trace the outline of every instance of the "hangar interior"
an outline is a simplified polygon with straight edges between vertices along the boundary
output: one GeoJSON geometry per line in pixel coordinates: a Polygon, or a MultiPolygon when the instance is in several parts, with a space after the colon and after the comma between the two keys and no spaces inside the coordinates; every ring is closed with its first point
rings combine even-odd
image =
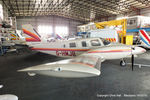
{"type": "Polygon", "coordinates": [[[150,50],[149,52],[150,44],[150,0],[0,0],[0,99],[7,98],[6,100],[49,100],[51,99],[56,100],[60,99],[67,100],[119,100],[149,100],[150,96],[150,50]],[[71,56],[71,62],[65,56],[69,57],[71,56]],[[70,62],[63,64],[66,60],[70,62]],[[62,64],[55,61],[62,61],[62,64]],[[89,68],[84,69],[85,65],[89,68]],[[65,75],[68,77],[60,77],[65,75]],[[79,62],[79,59],[84,60],[79,62]],[[93,77],[84,77],[89,76],[95,76],[93,77]]]}

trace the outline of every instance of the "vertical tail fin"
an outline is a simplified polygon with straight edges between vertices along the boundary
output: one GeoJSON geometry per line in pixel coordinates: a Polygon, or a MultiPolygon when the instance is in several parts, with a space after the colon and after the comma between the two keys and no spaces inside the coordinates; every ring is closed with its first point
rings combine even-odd
{"type": "Polygon", "coordinates": [[[59,36],[61,35],[56,34],[56,39],[63,40],[64,40],[63,37],[59,36]]]}
{"type": "Polygon", "coordinates": [[[32,26],[33,25],[27,24],[26,25],[22,25],[22,29],[23,33],[27,35],[26,39],[25,37],[26,42],[39,42],[42,40],[40,39],[41,37],[32,26]]]}
{"type": "Polygon", "coordinates": [[[141,39],[145,46],[150,48],[150,37],[146,31],[144,30],[139,30],[140,39],[141,39]]]}
{"type": "Polygon", "coordinates": [[[13,40],[19,40],[19,36],[16,36],[18,35],[14,33],[10,33],[10,39],[13,40]]]}

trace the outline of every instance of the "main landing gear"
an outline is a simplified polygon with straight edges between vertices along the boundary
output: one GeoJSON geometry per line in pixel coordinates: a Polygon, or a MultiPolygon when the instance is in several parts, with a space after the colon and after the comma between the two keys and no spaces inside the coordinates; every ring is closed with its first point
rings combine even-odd
{"type": "Polygon", "coordinates": [[[120,62],[120,66],[125,67],[126,65],[126,63],[124,59],[123,58],[120,62]]]}

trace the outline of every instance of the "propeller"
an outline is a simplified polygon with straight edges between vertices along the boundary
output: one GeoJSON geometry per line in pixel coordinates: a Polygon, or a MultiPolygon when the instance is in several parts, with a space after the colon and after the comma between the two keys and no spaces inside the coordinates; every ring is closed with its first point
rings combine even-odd
{"type": "MultiPolygon", "coordinates": [[[[133,69],[134,65],[134,55],[131,50],[132,57],[131,55],[131,62],[132,72],[134,68],[133,69]]],[[[133,50],[135,50],[135,48],[133,47],[130,48],[133,50]]]]}

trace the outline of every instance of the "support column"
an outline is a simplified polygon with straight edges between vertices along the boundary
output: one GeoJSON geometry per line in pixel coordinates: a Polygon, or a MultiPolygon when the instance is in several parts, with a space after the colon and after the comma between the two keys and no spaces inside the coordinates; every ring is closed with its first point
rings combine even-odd
{"type": "Polygon", "coordinates": [[[54,34],[56,34],[55,29],[56,25],[54,24],[56,23],[55,20],[55,16],[53,14],[53,20],[52,31],[53,29],[52,37],[53,37],[57,36],[54,34]]]}

